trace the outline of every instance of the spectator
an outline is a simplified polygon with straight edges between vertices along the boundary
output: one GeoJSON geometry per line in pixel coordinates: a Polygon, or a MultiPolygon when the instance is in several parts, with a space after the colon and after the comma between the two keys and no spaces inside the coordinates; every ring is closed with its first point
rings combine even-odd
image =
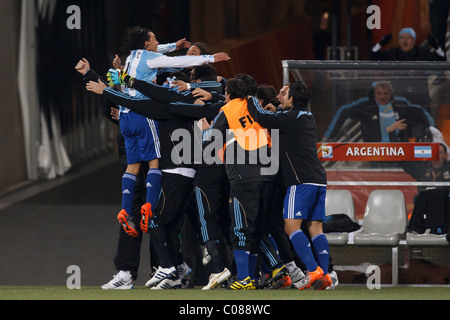
{"type": "MultiPolygon", "coordinates": [[[[428,162],[426,167],[424,171],[418,179],[420,181],[443,182],[450,182],[450,168],[448,160],[447,162],[448,156],[448,147],[443,143],[439,143],[439,159],[435,161],[428,162]]],[[[448,187],[448,188],[450,192],[450,187],[448,187]]]]}
{"type": "MultiPolygon", "coordinates": [[[[382,47],[389,43],[392,39],[392,34],[385,35],[379,43],[374,46],[370,54],[370,60],[387,61],[446,61],[445,54],[435,37],[431,34],[427,40],[434,49],[434,52],[422,47],[416,46],[416,32],[411,28],[403,28],[399,34],[399,41],[398,46],[387,50],[381,50],[382,47]]],[[[430,105],[431,101],[427,76],[419,77],[408,76],[396,79],[395,85],[397,89],[397,94],[405,97],[411,101],[413,101],[429,111],[431,111],[430,105]]]]}
{"type": "Polygon", "coordinates": [[[392,39],[392,33],[385,36],[372,48],[371,56],[371,60],[388,61],[446,61],[444,52],[440,46],[439,43],[433,35],[429,35],[428,41],[435,51],[433,52],[422,47],[416,46],[417,35],[413,28],[403,28],[399,34],[399,41],[398,46],[387,50],[381,50],[382,47],[390,43],[392,39]]]}
{"type": "Polygon", "coordinates": [[[362,138],[364,142],[408,142],[411,138],[418,140],[431,139],[430,134],[427,129],[431,126],[435,126],[434,121],[429,113],[420,106],[411,103],[403,97],[395,96],[391,83],[386,81],[382,81],[374,83],[374,89],[370,91],[369,96],[343,106],[338,110],[324,136],[323,141],[336,141],[340,139],[339,132],[347,119],[352,119],[360,122],[362,138]]]}

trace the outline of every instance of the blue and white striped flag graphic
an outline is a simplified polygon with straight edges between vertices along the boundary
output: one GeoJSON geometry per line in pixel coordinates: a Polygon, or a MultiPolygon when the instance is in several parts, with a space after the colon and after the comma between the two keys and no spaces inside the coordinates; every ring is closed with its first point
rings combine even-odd
{"type": "Polygon", "coordinates": [[[432,154],[432,147],[430,146],[415,146],[414,149],[414,157],[417,158],[431,158],[432,154]]]}

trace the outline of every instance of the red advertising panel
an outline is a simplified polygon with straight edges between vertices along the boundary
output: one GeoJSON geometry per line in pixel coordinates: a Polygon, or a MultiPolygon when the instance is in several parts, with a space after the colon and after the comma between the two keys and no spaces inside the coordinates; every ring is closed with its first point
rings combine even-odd
{"type": "Polygon", "coordinates": [[[439,157],[439,143],[317,143],[317,150],[318,156],[321,161],[436,161],[439,157]]]}

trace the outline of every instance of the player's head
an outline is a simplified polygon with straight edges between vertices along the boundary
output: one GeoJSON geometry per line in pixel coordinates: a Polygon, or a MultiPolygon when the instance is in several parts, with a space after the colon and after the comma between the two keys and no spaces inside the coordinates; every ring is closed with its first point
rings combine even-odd
{"type": "Polygon", "coordinates": [[[186,55],[193,55],[198,56],[203,55],[207,55],[211,54],[211,52],[208,46],[204,43],[200,42],[197,42],[193,44],[192,45],[188,50],[186,55]]]}
{"type": "Polygon", "coordinates": [[[278,105],[279,104],[277,98],[276,100],[277,94],[277,93],[276,89],[272,86],[263,84],[258,86],[257,95],[257,97],[261,105],[264,107],[268,104],[271,103],[274,105],[278,105]]]}
{"type": "Polygon", "coordinates": [[[235,78],[232,78],[227,81],[225,90],[226,102],[228,102],[234,99],[245,99],[247,96],[247,88],[246,84],[243,80],[235,78]]]}
{"type": "Polygon", "coordinates": [[[247,74],[236,74],[234,78],[237,79],[244,81],[247,87],[247,95],[252,96],[257,96],[258,85],[255,79],[251,76],[247,74]]]}
{"type": "Polygon", "coordinates": [[[280,104],[279,105],[283,110],[284,108],[284,98],[288,92],[289,88],[289,85],[284,85],[280,90],[277,96],[277,98],[280,104]]]}
{"type": "Polygon", "coordinates": [[[192,82],[193,81],[199,81],[197,80],[204,81],[217,81],[217,72],[215,68],[210,65],[206,64],[206,65],[197,66],[193,68],[191,75],[192,82]]]}
{"type": "Polygon", "coordinates": [[[156,37],[150,29],[141,27],[130,27],[127,31],[122,44],[122,48],[124,52],[129,52],[135,50],[143,49],[151,51],[156,50],[157,44],[156,37]]]}
{"type": "Polygon", "coordinates": [[[399,46],[402,51],[407,52],[408,52],[414,48],[416,40],[416,32],[411,28],[404,28],[400,31],[399,36],[399,46]]]}
{"type": "Polygon", "coordinates": [[[304,83],[300,81],[296,81],[289,85],[289,90],[285,96],[284,95],[284,99],[283,108],[285,109],[293,107],[299,107],[305,109],[308,107],[310,97],[310,93],[308,89],[304,83]]]}

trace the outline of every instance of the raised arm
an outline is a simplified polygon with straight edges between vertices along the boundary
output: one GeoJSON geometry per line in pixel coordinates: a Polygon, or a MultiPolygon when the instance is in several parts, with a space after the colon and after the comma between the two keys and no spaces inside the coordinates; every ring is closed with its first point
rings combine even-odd
{"type": "Polygon", "coordinates": [[[140,99],[132,97],[126,94],[107,86],[99,80],[98,82],[91,81],[87,84],[86,88],[87,90],[100,95],[103,95],[105,99],[111,102],[116,105],[124,106],[135,112],[144,116],[156,120],[166,120],[174,117],[167,109],[167,105],[161,103],[150,99],[140,99]]]}
{"type": "Polygon", "coordinates": [[[181,56],[171,57],[163,55],[159,57],[147,61],[147,66],[154,69],[161,68],[180,68],[191,67],[205,64],[216,63],[224,61],[229,61],[230,57],[226,53],[222,52],[214,55],[192,56],[181,56]]]}

